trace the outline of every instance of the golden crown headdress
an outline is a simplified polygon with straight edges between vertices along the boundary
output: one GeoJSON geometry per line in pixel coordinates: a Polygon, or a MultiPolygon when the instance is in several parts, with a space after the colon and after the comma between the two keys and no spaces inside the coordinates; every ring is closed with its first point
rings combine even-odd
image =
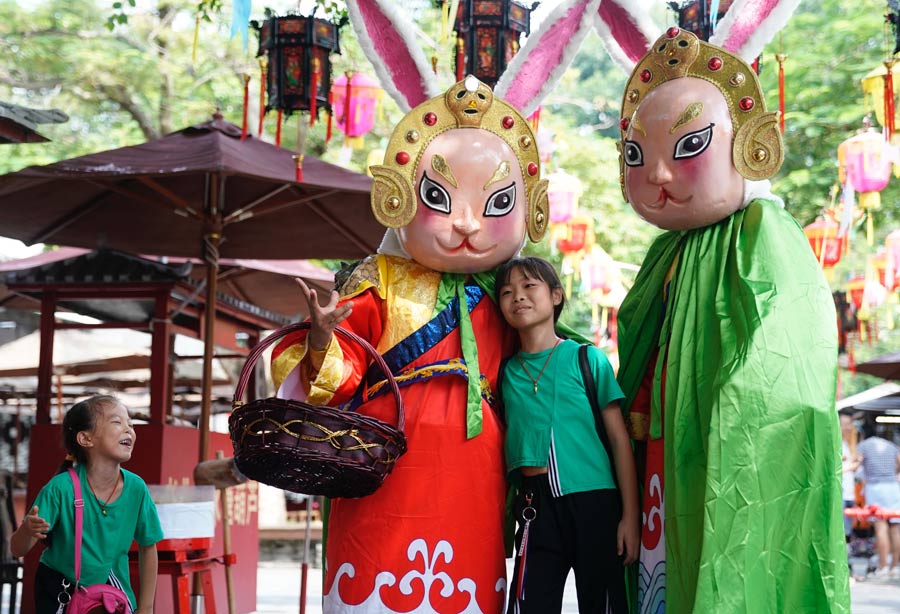
{"type": "Polygon", "coordinates": [[[491,89],[472,75],[450,87],[444,94],[432,98],[413,108],[396,126],[386,149],[384,164],[370,167],[374,180],[371,196],[372,209],[379,222],[390,228],[399,228],[409,223],[416,213],[417,201],[414,185],[416,171],[424,151],[430,142],[443,132],[454,129],[477,129],[486,130],[500,137],[512,150],[520,165],[525,185],[527,208],[527,232],[532,241],[539,241],[546,231],[549,219],[548,180],[540,178],[540,162],[535,138],[530,123],[505,101],[495,97],[491,89]]]}
{"type": "MultiPolygon", "coordinates": [[[[747,179],[760,180],[772,177],[780,168],[784,158],[784,148],[781,134],[777,126],[777,112],[766,112],[764,96],[755,72],[743,59],[721,48],[702,41],[692,33],[672,26],[659,38],[637,64],[629,78],[623,99],[620,123],[621,137],[623,141],[635,111],[651,90],[666,82],[683,77],[696,77],[714,84],[722,93],[727,103],[734,128],[732,160],[737,171],[747,179]]],[[[624,162],[620,147],[620,181],[624,182],[624,162]]]]}

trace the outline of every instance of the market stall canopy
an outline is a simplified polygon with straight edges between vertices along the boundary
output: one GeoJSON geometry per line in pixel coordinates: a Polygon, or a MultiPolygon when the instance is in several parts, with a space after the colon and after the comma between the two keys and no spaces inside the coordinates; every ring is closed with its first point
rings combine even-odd
{"type": "Polygon", "coordinates": [[[884,405],[896,404],[895,407],[900,408],[900,385],[892,382],[885,382],[861,392],[844,398],[837,401],[836,406],[837,411],[862,410],[872,407],[876,407],[884,405]]]}
{"type": "Polygon", "coordinates": [[[371,178],[306,155],[303,164],[303,183],[297,183],[293,152],[249,136],[241,141],[241,129],[217,117],[212,120],[145,143],[82,156],[43,166],[30,167],[0,177],[0,216],[3,235],[31,244],[41,242],[88,248],[110,247],[129,252],[172,256],[203,257],[203,237],[215,233],[221,238],[218,257],[278,259],[318,258],[355,259],[376,251],[385,230],[375,219],[369,204],[371,178]]]}
{"type": "Polygon", "coordinates": [[[36,131],[39,124],[56,123],[62,123],[68,121],[68,116],[61,111],[56,109],[40,110],[0,101],[0,143],[36,143],[50,141],[36,131]]]}
{"type": "MultiPolygon", "coordinates": [[[[91,381],[101,374],[107,379],[115,380],[118,374],[124,380],[148,383],[151,351],[151,336],[143,332],[125,329],[98,329],[94,330],[67,329],[56,331],[53,352],[54,375],[71,376],[92,376],[91,381]]],[[[33,380],[31,387],[35,387],[38,370],[40,343],[40,331],[35,331],[0,347],[0,383],[7,385],[24,384],[19,378],[29,378],[33,380]]],[[[187,360],[174,360],[176,385],[196,385],[200,382],[203,345],[202,341],[176,334],[174,345],[174,356],[183,356],[187,360]]],[[[213,361],[213,376],[216,384],[231,384],[231,377],[218,360],[213,361]]],[[[88,378],[66,379],[67,383],[88,381],[88,378]]]]}
{"type": "Polygon", "coordinates": [[[883,378],[889,380],[900,380],[900,352],[895,352],[883,355],[857,365],[856,370],[859,372],[883,378]]]}
{"type": "MultiPolygon", "coordinates": [[[[222,259],[219,264],[217,288],[220,296],[225,295],[293,320],[304,319],[308,314],[308,305],[294,278],[299,277],[318,290],[320,301],[327,301],[334,284],[334,275],[327,269],[307,260],[222,259]]],[[[6,273],[46,266],[91,253],[89,249],[62,247],[26,258],[0,262],[0,306],[13,309],[40,310],[40,301],[23,293],[12,293],[3,283],[6,273]]],[[[206,275],[206,264],[199,259],[146,256],[145,259],[169,265],[198,286],[203,283],[206,275]]],[[[51,267],[48,274],[73,276],[78,273],[70,269],[63,270],[51,267]]],[[[66,304],[60,306],[76,312],[76,306],[66,304]]],[[[83,313],[104,319],[102,314],[83,313]]]]}

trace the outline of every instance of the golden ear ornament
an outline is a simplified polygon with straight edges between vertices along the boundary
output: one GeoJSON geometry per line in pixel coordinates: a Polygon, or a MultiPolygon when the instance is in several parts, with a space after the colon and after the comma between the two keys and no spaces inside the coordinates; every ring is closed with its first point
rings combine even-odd
{"type": "Polygon", "coordinates": [[[531,241],[537,243],[544,237],[548,226],[549,216],[548,180],[542,178],[529,195],[527,225],[527,232],[531,241]]]}
{"type": "Polygon", "coordinates": [[[775,111],[761,116],[756,117],[748,123],[744,123],[734,138],[732,158],[735,167],[744,178],[752,180],[759,180],[768,179],[775,175],[783,163],[784,151],[782,136],[777,123],[778,115],[775,111]]]}
{"type": "Polygon", "coordinates": [[[412,185],[402,174],[384,166],[370,166],[373,179],[371,194],[371,203],[373,212],[378,222],[389,228],[398,228],[406,225],[411,222],[415,214],[416,203],[412,185]]]}

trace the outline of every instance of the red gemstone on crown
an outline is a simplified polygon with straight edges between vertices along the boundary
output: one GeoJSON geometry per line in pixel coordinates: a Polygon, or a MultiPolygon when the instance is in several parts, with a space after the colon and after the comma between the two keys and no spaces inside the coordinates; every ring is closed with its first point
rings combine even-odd
{"type": "Polygon", "coordinates": [[[514,118],[510,116],[505,116],[502,120],[502,126],[506,129],[510,129],[514,126],[515,122],[514,118]]]}
{"type": "Polygon", "coordinates": [[[426,125],[430,126],[434,126],[437,122],[437,115],[433,112],[429,112],[424,115],[423,120],[426,125]]]}
{"type": "Polygon", "coordinates": [[[627,130],[630,124],[630,122],[628,118],[621,118],[620,122],[619,124],[620,128],[623,132],[627,130]]]}
{"type": "Polygon", "coordinates": [[[396,154],[395,159],[397,163],[401,165],[405,165],[409,162],[410,158],[409,152],[401,151],[396,154]]]}
{"type": "Polygon", "coordinates": [[[533,176],[537,174],[539,169],[538,168],[537,164],[533,162],[532,162],[527,165],[527,173],[531,176],[533,176]]]}
{"type": "Polygon", "coordinates": [[[721,69],[723,65],[723,60],[719,57],[713,56],[715,57],[710,58],[707,65],[710,71],[717,71],[721,69]]]}
{"type": "Polygon", "coordinates": [[[666,32],[666,37],[670,39],[674,38],[678,36],[681,30],[677,27],[673,26],[669,28],[668,28],[666,32]]]}
{"type": "Polygon", "coordinates": [[[739,105],[740,109],[744,111],[749,111],[753,108],[755,104],[754,100],[750,97],[745,97],[740,100],[739,105]]]}
{"type": "Polygon", "coordinates": [[[652,72],[648,69],[643,69],[640,74],[639,77],[642,82],[646,83],[650,81],[652,77],[652,72]]]}

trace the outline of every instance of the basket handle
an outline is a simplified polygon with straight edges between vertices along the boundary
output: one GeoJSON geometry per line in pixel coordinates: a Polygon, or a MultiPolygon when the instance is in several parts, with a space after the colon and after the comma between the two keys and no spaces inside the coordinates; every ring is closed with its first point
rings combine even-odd
{"type": "MultiPolygon", "coordinates": [[[[288,325],[276,330],[263,340],[256,344],[249,354],[243,367],[240,376],[233,398],[234,404],[241,403],[256,363],[267,348],[283,337],[291,333],[310,329],[312,325],[308,321],[288,325]]],[[[361,346],[384,373],[396,403],[398,418],[398,430],[404,432],[405,422],[405,415],[403,402],[400,394],[399,387],[392,373],[378,351],[364,339],[352,332],[341,327],[336,327],[334,331],[337,335],[345,338],[361,346]]]]}

